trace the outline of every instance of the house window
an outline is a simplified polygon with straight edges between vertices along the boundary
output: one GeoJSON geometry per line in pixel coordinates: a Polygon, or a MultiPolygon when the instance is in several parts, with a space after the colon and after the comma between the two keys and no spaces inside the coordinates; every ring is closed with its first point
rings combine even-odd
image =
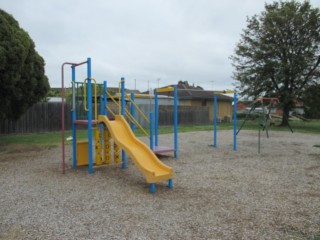
{"type": "Polygon", "coordinates": [[[206,99],[203,99],[201,103],[201,106],[206,106],[207,104],[207,103],[206,99]]]}

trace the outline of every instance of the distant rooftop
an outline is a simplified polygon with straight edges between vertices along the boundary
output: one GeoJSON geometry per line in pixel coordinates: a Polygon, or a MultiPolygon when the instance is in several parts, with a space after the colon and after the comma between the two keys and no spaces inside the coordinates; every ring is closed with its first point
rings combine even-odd
{"type": "MultiPolygon", "coordinates": [[[[214,94],[214,92],[213,91],[203,90],[203,88],[198,86],[191,85],[186,81],[179,81],[177,86],[178,90],[178,98],[181,99],[205,99],[209,100],[214,98],[214,95],[217,95],[219,100],[233,101],[233,97],[228,96],[220,94],[214,94]]],[[[160,96],[160,94],[168,96],[173,96],[173,92],[169,92],[167,93],[159,93],[160,96]]],[[[168,85],[170,86],[165,86],[168,87],[172,87],[175,85],[168,85]]]]}

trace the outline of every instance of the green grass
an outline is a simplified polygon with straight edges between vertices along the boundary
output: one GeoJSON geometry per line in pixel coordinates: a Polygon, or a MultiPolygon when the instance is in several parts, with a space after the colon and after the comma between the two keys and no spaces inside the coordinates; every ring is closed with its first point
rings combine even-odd
{"type": "Polygon", "coordinates": [[[320,240],[320,235],[317,235],[313,237],[312,240],[320,240]]]}
{"type": "Polygon", "coordinates": [[[310,153],[312,154],[307,154],[312,157],[316,160],[320,160],[320,154],[314,153],[310,153]]]}
{"type": "MultiPolygon", "coordinates": [[[[293,132],[307,133],[314,134],[320,134],[320,120],[300,121],[302,120],[293,120],[289,122],[291,127],[293,130],[293,132]]],[[[248,120],[242,129],[251,130],[258,130],[258,121],[248,120]]],[[[280,120],[276,120],[275,125],[268,128],[271,131],[290,131],[289,127],[285,127],[279,126],[280,122],[280,120]]],[[[242,119],[238,121],[238,129],[243,121],[243,119],[242,119]]]]}
{"type": "MultiPolygon", "coordinates": [[[[2,145],[3,146],[10,144],[22,144],[35,145],[54,146],[59,145],[61,142],[62,136],[61,132],[51,132],[49,133],[27,134],[16,134],[4,135],[0,135],[0,150],[2,145]]],[[[79,130],[78,132],[77,130],[78,138],[79,140],[83,140],[87,138],[86,137],[87,131],[83,130],[79,130]]],[[[72,135],[71,131],[67,131],[66,130],[65,135],[66,138],[72,135]]],[[[70,145],[70,141],[66,141],[67,145],[69,143],[70,145]]]]}
{"type": "MultiPolygon", "coordinates": [[[[0,135],[0,152],[2,151],[3,147],[9,144],[28,144],[52,146],[57,146],[61,144],[61,132],[50,132],[52,133],[30,134],[22,134],[0,135]]],[[[320,120],[314,120],[305,122],[301,121],[290,121],[290,124],[294,132],[298,132],[314,134],[320,134],[320,120]]],[[[197,131],[213,131],[213,125],[211,124],[209,125],[183,125],[179,126],[179,133],[197,131]]],[[[242,129],[249,130],[254,130],[258,131],[258,121],[248,120],[242,129]]],[[[229,123],[219,123],[217,127],[218,130],[229,130],[233,129],[233,122],[229,123]]],[[[77,140],[85,140],[87,137],[87,130],[77,130],[77,140]]],[[[159,134],[173,133],[173,126],[168,127],[159,127],[159,134]]],[[[269,131],[285,131],[290,132],[289,128],[277,126],[273,126],[269,128],[269,131]]],[[[136,129],[135,134],[138,136],[145,136],[140,129],[136,129]]],[[[71,131],[65,131],[65,138],[71,136],[71,131]]],[[[243,121],[241,118],[238,122],[238,129],[243,121]]],[[[70,141],[66,141],[67,145],[71,143],[70,141]]],[[[276,122],[277,125],[280,122],[276,122]]]]}

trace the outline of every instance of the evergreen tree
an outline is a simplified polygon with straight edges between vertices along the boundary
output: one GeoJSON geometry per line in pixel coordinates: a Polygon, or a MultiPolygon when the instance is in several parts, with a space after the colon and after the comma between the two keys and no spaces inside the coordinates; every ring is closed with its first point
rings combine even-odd
{"type": "Polygon", "coordinates": [[[31,106],[45,97],[50,88],[48,80],[45,74],[45,63],[42,57],[36,52],[34,43],[26,31],[20,28],[19,24],[11,15],[0,9],[0,93],[0,119],[17,119],[31,106]]]}

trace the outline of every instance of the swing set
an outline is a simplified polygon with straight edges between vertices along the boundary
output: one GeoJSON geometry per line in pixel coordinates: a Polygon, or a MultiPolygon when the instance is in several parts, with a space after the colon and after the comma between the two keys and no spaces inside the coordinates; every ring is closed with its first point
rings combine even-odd
{"type": "MultiPolygon", "coordinates": [[[[269,137],[269,127],[275,124],[271,112],[275,107],[280,105],[280,102],[278,98],[260,97],[255,100],[251,105],[250,109],[246,115],[245,120],[244,120],[236,133],[237,136],[245,124],[249,119],[254,119],[258,118],[258,127],[259,131],[258,136],[258,153],[260,153],[261,134],[261,130],[266,132],[266,135],[268,139],[269,137]]],[[[293,134],[293,130],[289,123],[289,121],[287,121],[288,123],[288,127],[293,134]]]]}

